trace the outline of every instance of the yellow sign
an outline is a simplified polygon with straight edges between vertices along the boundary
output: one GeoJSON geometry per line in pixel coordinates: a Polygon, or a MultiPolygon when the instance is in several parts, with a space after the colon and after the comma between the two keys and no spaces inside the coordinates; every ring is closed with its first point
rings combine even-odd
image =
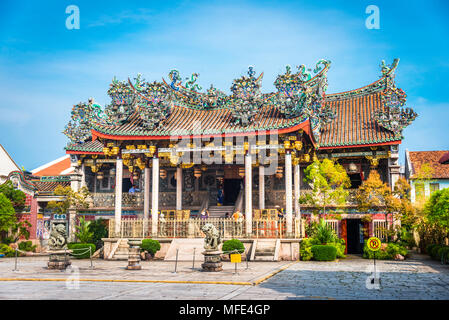
{"type": "Polygon", "coordinates": [[[231,263],[241,263],[241,254],[230,254],[231,263]]]}
{"type": "Polygon", "coordinates": [[[381,241],[376,237],[371,237],[370,239],[369,237],[367,244],[369,249],[373,251],[378,251],[381,247],[381,241]]]}

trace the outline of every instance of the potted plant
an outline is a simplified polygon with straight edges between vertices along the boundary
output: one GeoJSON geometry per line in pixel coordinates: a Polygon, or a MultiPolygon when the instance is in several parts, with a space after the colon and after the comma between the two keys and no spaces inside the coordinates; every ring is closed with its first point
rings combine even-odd
{"type": "Polygon", "coordinates": [[[153,259],[156,252],[160,250],[161,247],[159,241],[151,239],[143,239],[142,242],[141,246],[140,246],[142,251],[145,253],[145,260],[149,260],[153,259]]]}

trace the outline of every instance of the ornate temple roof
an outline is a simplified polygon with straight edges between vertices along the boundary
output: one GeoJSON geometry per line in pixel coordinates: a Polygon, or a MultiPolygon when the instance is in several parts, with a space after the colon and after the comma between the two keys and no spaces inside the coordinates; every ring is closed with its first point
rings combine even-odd
{"type": "Polygon", "coordinates": [[[170,81],[147,83],[138,75],[135,81],[121,82],[114,79],[108,92],[112,99],[112,104],[103,109],[92,101],[76,105],[72,111],[73,125],[70,121],[64,133],[70,137],[72,143],[65,147],[68,153],[92,152],[101,154],[103,145],[95,139],[99,137],[114,140],[154,140],[169,139],[173,136],[191,136],[244,135],[268,132],[275,129],[280,133],[292,132],[302,129],[311,136],[317,147],[323,148],[356,146],[400,142],[402,138],[402,129],[413,121],[417,114],[410,109],[402,109],[406,97],[405,93],[394,85],[394,72],[398,63],[396,59],[390,67],[382,63],[382,75],[379,80],[361,88],[345,92],[326,95],[327,83],[327,73],[331,61],[321,60],[315,65],[314,76],[302,66],[298,67],[298,73],[292,73],[289,65],[285,74],[279,75],[275,82],[278,92],[262,94],[260,90],[263,73],[256,77],[252,66],[247,75],[235,80],[231,88],[232,94],[227,95],[211,86],[206,93],[200,93],[201,87],[195,83],[199,74],[193,74],[190,80],[183,86],[178,70],[172,70],[169,75],[170,81]]]}

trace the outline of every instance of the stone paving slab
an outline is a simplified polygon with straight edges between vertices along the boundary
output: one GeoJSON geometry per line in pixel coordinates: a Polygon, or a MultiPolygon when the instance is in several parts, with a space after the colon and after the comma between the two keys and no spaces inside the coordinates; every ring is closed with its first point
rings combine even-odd
{"type": "MultiPolygon", "coordinates": [[[[174,263],[161,261],[142,262],[143,270],[137,271],[125,271],[126,261],[108,261],[94,260],[95,270],[89,270],[89,260],[74,260],[74,265],[80,266],[80,278],[95,278],[132,280],[147,279],[165,280],[170,279],[181,280],[224,280],[253,282],[277,271],[282,267],[289,266],[257,285],[215,284],[191,283],[97,282],[80,281],[78,288],[72,288],[63,281],[0,281],[0,299],[90,299],[110,300],[129,299],[172,300],[184,299],[193,300],[274,300],[278,299],[325,300],[410,300],[449,300],[449,266],[431,260],[423,255],[416,255],[405,261],[377,261],[377,267],[381,277],[380,289],[368,289],[365,281],[372,273],[372,261],[350,256],[337,262],[297,262],[292,264],[284,262],[249,262],[249,270],[240,270],[238,275],[233,275],[233,265],[225,262],[223,272],[214,274],[202,272],[191,270],[191,263],[179,263],[177,274],[173,274],[174,263]]],[[[19,258],[19,272],[13,272],[14,259],[0,259],[0,277],[45,279],[58,278],[63,280],[68,276],[63,272],[46,270],[43,266],[47,260],[41,258],[19,258]]],[[[245,263],[240,267],[244,269],[245,263]]]]}
{"type": "MultiPolygon", "coordinates": [[[[196,261],[194,268],[192,262],[178,262],[175,274],[175,262],[158,260],[141,262],[142,270],[126,270],[127,261],[108,261],[100,259],[93,260],[93,269],[91,269],[91,262],[87,259],[72,259],[72,266],[78,269],[80,279],[114,280],[121,281],[154,281],[215,282],[230,282],[238,284],[245,284],[250,285],[258,280],[269,276],[283,267],[288,266],[292,262],[248,262],[248,269],[245,262],[238,264],[237,269],[237,273],[235,273],[235,264],[228,262],[223,262],[223,271],[219,272],[206,272],[202,271],[201,266],[202,261],[196,261]]],[[[13,271],[15,264],[14,258],[2,258],[0,261],[0,279],[65,279],[74,269],[63,271],[47,269],[46,265],[48,261],[48,257],[19,257],[17,271],[13,271]]]]}

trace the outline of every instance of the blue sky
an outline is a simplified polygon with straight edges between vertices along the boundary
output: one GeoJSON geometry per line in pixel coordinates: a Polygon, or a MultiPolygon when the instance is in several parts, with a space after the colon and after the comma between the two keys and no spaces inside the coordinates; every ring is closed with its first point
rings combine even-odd
{"type": "Polygon", "coordinates": [[[69,119],[72,106],[93,96],[102,106],[110,102],[106,93],[112,78],[126,79],[140,73],[148,80],[159,80],[175,67],[186,77],[195,72],[200,73],[199,84],[205,88],[212,84],[228,93],[233,79],[245,73],[249,65],[254,65],[257,72],[264,72],[263,91],[272,91],[275,78],[287,64],[313,66],[320,58],[331,59],[328,93],[350,90],[369,84],[379,78],[381,60],[391,63],[395,57],[401,58],[395,82],[408,94],[408,103],[420,116],[405,131],[401,150],[449,150],[448,128],[449,103],[447,96],[449,89],[449,1],[305,1],[280,2],[258,1],[95,1],[15,1],[3,0],[0,5],[0,142],[20,166],[30,170],[63,155],[67,139],[61,132],[69,119]],[[68,16],[65,12],[68,5],[78,5],[80,12],[80,30],[68,30],[64,24],[68,16]],[[369,14],[365,13],[367,5],[377,5],[380,11],[380,30],[366,29],[365,22],[369,14]]]}

